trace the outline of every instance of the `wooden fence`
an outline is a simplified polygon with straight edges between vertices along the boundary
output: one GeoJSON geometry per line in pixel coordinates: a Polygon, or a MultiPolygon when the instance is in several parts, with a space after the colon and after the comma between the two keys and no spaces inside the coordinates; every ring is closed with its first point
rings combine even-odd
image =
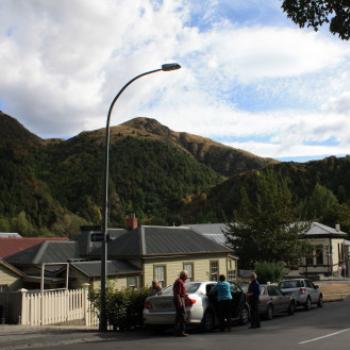
{"type": "Polygon", "coordinates": [[[70,290],[62,289],[38,291],[30,291],[23,289],[17,292],[5,293],[0,293],[0,305],[2,300],[5,300],[5,294],[8,294],[6,305],[8,310],[5,313],[7,323],[17,323],[23,325],[35,326],[65,323],[81,320],[87,326],[98,326],[98,319],[96,311],[88,298],[88,288],[70,290]]]}

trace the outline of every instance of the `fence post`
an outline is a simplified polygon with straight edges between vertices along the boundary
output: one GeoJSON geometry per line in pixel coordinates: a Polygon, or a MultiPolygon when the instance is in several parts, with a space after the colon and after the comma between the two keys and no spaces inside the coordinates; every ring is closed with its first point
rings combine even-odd
{"type": "Polygon", "coordinates": [[[21,311],[19,317],[19,322],[21,325],[25,325],[27,324],[28,312],[28,305],[26,297],[27,289],[26,289],[23,288],[18,291],[21,293],[21,311]]]}
{"type": "Polygon", "coordinates": [[[89,301],[88,297],[89,289],[90,284],[89,283],[85,283],[81,286],[83,286],[83,302],[84,314],[85,326],[89,326],[89,301]]]}

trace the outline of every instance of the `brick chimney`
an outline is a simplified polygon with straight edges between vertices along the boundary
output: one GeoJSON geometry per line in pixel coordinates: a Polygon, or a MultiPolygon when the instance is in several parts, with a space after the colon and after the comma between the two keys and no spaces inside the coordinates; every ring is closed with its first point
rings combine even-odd
{"type": "Polygon", "coordinates": [[[138,220],[135,214],[135,213],[128,215],[126,219],[126,228],[129,230],[134,230],[138,228],[138,220]]]}
{"type": "Polygon", "coordinates": [[[340,228],[341,230],[340,225],[341,224],[336,224],[335,227],[336,231],[339,232],[340,232],[340,228]]]}

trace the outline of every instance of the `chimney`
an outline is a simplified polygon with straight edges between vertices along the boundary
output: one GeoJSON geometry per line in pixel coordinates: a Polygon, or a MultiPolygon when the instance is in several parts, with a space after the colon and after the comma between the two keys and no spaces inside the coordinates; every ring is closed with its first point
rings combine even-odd
{"type": "Polygon", "coordinates": [[[135,213],[128,215],[126,219],[126,226],[128,230],[134,230],[138,228],[138,220],[135,214],[135,213]]]}
{"type": "Polygon", "coordinates": [[[340,232],[340,224],[336,224],[335,227],[336,231],[339,232],[340,232]]]}

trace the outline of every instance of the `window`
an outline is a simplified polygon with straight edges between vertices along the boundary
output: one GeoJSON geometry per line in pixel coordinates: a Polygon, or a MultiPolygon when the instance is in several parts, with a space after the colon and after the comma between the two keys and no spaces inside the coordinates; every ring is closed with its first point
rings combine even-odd
{"type": "Polygon", "coordinates": [[[306,265],[309,266],[314,265],[314,251],[312,250],[306,257],[306,265]]]}
{"type": "Polygon", "coordinates": [[[218,281],[219,273],[219,263],[216,259],[215,261],[210,261],[210,272],[209,270],[210,276],[210,280],[214,281],[218,281]]]}
{"type": "Polygon", "coordinates": [[[189,281],[193,281],[194,279],[194,264],[190,262],[186,262],[184,263],[183,264],[183,270],[186,270],[188,273],[188,279],[189,281]]]}
{"type": "Polygon", "coordinates": [[[236,277],[236,271],[234,270],[228,270],[227,276],[227,280],[230,282],[231,282],[235,281],[236,277]]]}
{"type": "Polygon", "coordinates": [[[279,287],[282,288],[286,289],[291,288],[298,288],[302,287],[301,282],[302,281],[296,280],[287,280],[289,281],[284,281],[279,284],[279,287]]]}
{"type": "Polygon", "coordinates": [[[154,280],[157,280],[163,289],[166,285],[166,266],[164,265],[154,265],[154,280]]]}
{"type": "Polygon", "coordinates": [[[129,276],[131,277],[127,277],[127,287],[130,288],[138,288],[139,286],[139,280],[138,276],[129,276]]]}
{"type": "Polygon", "coordinates": [[[320,245],[316,247],[316,265],[322,265],[324,264],[323,255],[323,247],[324,246],[320,245]]]}

